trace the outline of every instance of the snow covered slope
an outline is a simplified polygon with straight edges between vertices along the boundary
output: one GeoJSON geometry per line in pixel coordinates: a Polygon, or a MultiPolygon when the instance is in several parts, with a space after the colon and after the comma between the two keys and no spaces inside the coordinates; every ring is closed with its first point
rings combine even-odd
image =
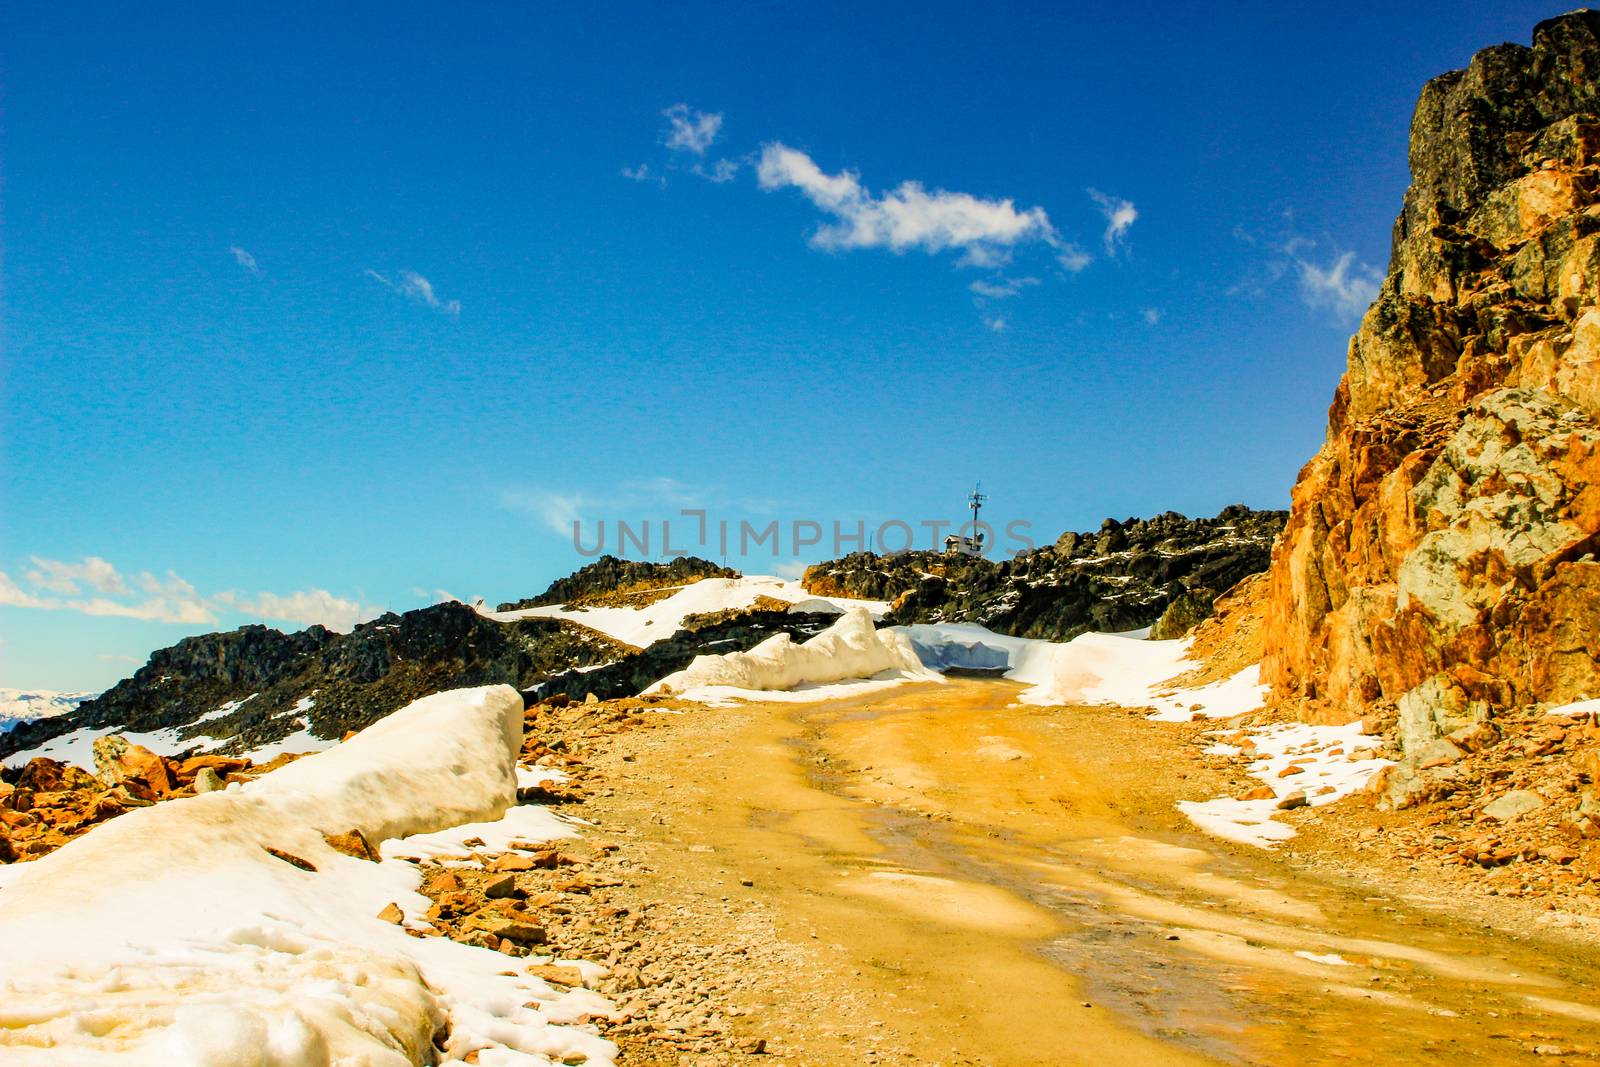
{"type": "Polygon", "coordinates": [[[9,688],[0,688],[0,733],[4,733],[17,724],[56,716],[73,710],[81,703],[98,695],[90,692],[67,693],[9,688]]]}
{"type": "Polygon", "coordinates": [[[645,692],[673,692],[692,699],[715,698],[765,691],[785,691],[855,679],[875,679],[881,681],[942,680],[940,675],[922,665],[907,636],[892,629],[876,630],[868,609],[854,606],[826,631],[798,645],[785,633],[777,634],[748,651],[698,657],[685,669],[663,678],[645,692]]]}
{"type": "Polygon", "coordinates": [[[1138,632],[1131,634],[1085,633],[1063,643],[1008,637],[974,624],[923,624],[894,628],[906,634],[927,664],[938,666],[992,665],[1002,652],[1010,657],[1006,678],[1030,685],[1018,699],[1030,705],[1106,704],[1155,708],[1153,718],[1183,722],[1198,714],[1208,718],[1229,717],[1262,707],[1266,694],[1253,665],[1223,681],[1204,686],[1180,689],[1164,683],[1198,665],[1188,657],[1187,640],[1151,641],[1138,632]]]}
{"type": "Polygon", "coordinates": [[[839,608],[863,607],[879,618],[888,611],[888,602],[812,596],[796,581],[757,575],[736,578],[707,578],[682,587],[672,595],[641,608],[625,607],[588,607],[569,610],[561,606],[546,606],[488,614],[494,620],[508,622],[525,618],[551,618],[571,620],[639,648],[675,633],[689,615],[750,607],[762,595],[791,605],[807,603],[805,610],[817,610],[816,600],[839,608]]]}
{"type": "MultiPolygon", "coordinates": [[[[360,828],[374,841],[500,819],[514,803],[523,700],[510,686],[444,692],[419,700],[330,751],[306,758],[245,786],[169,802],[124,815],[37,861],[0,869],[0,1061],[10,1065],[196,1065],[200,1067],[309,1067],[433,1063],[435,1036],[449,1033],[445,1059],[455,1062],[477,1049],[482,1064],[540,1064],[582,1054],[588,1064],[610,1064],[615,1047],[585,1031],[555,1024],[608,1006],[583,989],[560,993],[523,971],[524,961],[439,938],[415,937],[375,917],[390,901],[399,904],[413,926],[426,906],[414,866],[393,857],[376,864],[335,852],[319,834],[360,828]],[[306,871],[267,852],[269,846],[314,866],[306,871]]],[[[536,832],[524,808],[511,808],[522,836],[536,832]]],[[[384,856],[405,855],[405,842],[389,841],[384,856]]],[[[544,812],[547,833],[566,833],[544,812]]]]}

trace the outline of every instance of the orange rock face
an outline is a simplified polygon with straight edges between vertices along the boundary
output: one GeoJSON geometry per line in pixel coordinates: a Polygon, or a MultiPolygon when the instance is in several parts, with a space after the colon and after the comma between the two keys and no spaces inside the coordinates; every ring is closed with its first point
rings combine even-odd
{"type": "Polygon", "coordinates": [[[1600,372],[1600,15],[1581,11],[1537,26],[1532,48],[1504,44],[1478,54],[1468,69],[1444,75],[1424,87],[1411,130],[1412,183],[1396,226],[1389,275],[1350,343],[1348,368],[1331,405],[1326,443],[1301,472],[1269,575],[1262,675],[1280,699],[1297,698],[1318,717],[1353,720],[1378,704],[1395,704],[1415,740],[1462,728],[1509,704],[1600,696],[1600,372]]]}

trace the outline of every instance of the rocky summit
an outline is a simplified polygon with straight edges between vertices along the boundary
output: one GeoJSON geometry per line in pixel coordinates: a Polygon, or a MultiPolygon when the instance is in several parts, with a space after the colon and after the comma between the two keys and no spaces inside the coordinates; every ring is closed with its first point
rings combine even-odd
{"type": "Polygon", "coordinates": [[[1326,442],[1298,476],[1287,526],[1272,559],[1262,675],[1280,699],[1296,700],[1303,717],[1345,721],[1367,712],[1398,711],[1407,754],[1508,707],[1600,697],[1600,333],[1600,13],[1578,12],[1538,24],[1531,47],[1505,43],[1479,52],[1467,68],[1436,77],[1424,87],[1412,121],[1409,148],[1412,181],[1395,227],[1387,277],[1349,345],[1348,366],[1330,408],[1326,442]]]}
{"type": "Polygon", "coordinates": [[[504,612],[551,605],[587,606],[611,605],[618,606],[629,605],[636,606],[668,590],[708,577],[738,578],[739,572],[698,557],[682,556],[666,562],[633,561],[607,555],[552,583],[541,595],[499,605],[498,610],[504,612]]]}
{"type": "Polygon", "coordinates": [[[1210,519],[1189,519],[1173,511],[1148,519],[1106,520],[1097,532],[1066,532],[1056,542],[1001,561],[950,553],[910,552],[885,556],[862,552],[808,568],[802,580],[807,590],[817,595],[846,596],[892,601],[891,623],[974,622],[1007,635],[1061,641],[1088,631],[1119,632],[1154,626],[1154,636],[1178,636],[1209,615],[1215,599],[1247,576],[1266,570],[1274,539],[1288,515],[1282,511],[1254,511],[1234,504],[1210,519]]]}

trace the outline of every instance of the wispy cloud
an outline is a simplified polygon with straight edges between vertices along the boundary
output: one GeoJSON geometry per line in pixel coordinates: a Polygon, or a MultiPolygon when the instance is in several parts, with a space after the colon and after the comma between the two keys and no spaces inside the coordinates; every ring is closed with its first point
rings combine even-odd
{"type": "Polygon", "coordinates": [[[90,556],[76,563],[31,556],[31,568],[23,574],[26,590],[5,572],[0,572],[0,605],[39,610],[66,610],[94,616],[122,617],[148,621],[197,624],[216,622],[214,614],[190,584],[171,572],[163,579],[145,571],[128,581],[102,558],[90,556]],[[88,585],[95,595],[86,595],[82,586],[88,585]]]}
{"type": "Polygon", "coordinates": [[[1061,267],[1068,272],[1075,274],[1085,270],[1093,261],[1093,256],[1077,245],[1072,243],[1063,243],[1059,248],[1057,260],[1061,267]]]}
{"type": "Polygon", "coordinates": [[[820,226],[809,241],[816,248],[833,251],[883,247],[898,253],[916,249],[930,254],[959,249],[971,265],[990,266],[1004,262],[1013,246],[1034,240],[1056,245],[1059,239],[1044,209],[1035,207],[1019,211],[1011,199],[984,199],[965,193],[926,189],[918,182],[906,181],[880,196],[874,196],[851,170],[828,175],[805,153],[779,143],[769,143],[762,150],[757,167],[758,182],[765,191],[794,187],[819,209],[836,221],[820,226]]]}
{"type": "Polygon", "coordinates": [[[1325,268],[1300,257],[1295,260],[1302,297],[1309,307],[1330,309],[1343,320],[1358,320],[1376,297],[1383,280],[1382,271],[1356,260],[1355,252],[1343,252],[1325,268]]]}
{"type": "Polygon", "coordinates": [[[412,270],[404,270],[399,273],[397,280],[393,280],[369,267],[364,274],[391,290],[405,296],[415,302],[452,317],[459,316],[461,309],[459,300],[444,300],[439,297],[432,283],[425,277],[412,270]]]}
{"type": "Polygon", "coordinates": [[[622,167],[621,172],[622,176],[632,181],[643,183],[655,183],[663,186],[667,183],[664,176],[652,170],[648,163],[642,163],[635,167],[622,167]]]}
{"type": "Polygon", "coordinates": [[[1148,325],[1156,325],[1162,320],[1163,313],[1161,309],[1153,307],[1147,307],[1140,310],[1141,316],[1148,325]]]}
{"type": "Polygon", "coordinates": [[[1017,296],[1026,288],[1039,285],[1040,279],[1033,277],[1010,278],[1006,277],[998,277],[992,280],[976,280],[969,285],[969,290],[978,296],[990,299],[1006,299],[1017,296]]]}
{"type": "Polygon", "coordinates": [[[696,110],[685,103],[677,103],[663,110],[662,115],[668,119],[668,126],[663,135],[665,145],[671,150],[688,152],[702,157],[716,139],[723,123],[723,115],[719,113],[709,113],[696,110]]]}
{"type": "Polygon", "coordinates": [[[33,556],[19,583],[0,571],[0,605],[36,610],[67,611],[98,617],[114,617],[173,624],[215,625],[221,612],[304,624],[321,623],[335,629],[348,630],[357,622],[376,614],[375,610],[317,588],[283,595],[267,592],[249,595],[230,590],[203,597],[191,583],[169,569],[163,577],[147,571],[125,576],[100,556],[89,556],[75,562],[33,556]]]}
{"type": "Polygon", "coordinates": [[[1108,195],[1092,188],[1087,193],[1107,222],[1103,237],[1103,244],[1108,255],[1115,255],[1125,246],[1127,233],[1139,216],[1136,207],[1131,201],[1108,195]]]}
{"type": "Polygon", "coordinates": [[[742,166],[744,161],[732,158],[724,158],[713,161],[709,166],[697,163],[691,168],[693,173],[714,183],[720,184],[730,181],[736,177],[742,166]]]}
{"type": "Polygon", "coordinates": [[[1008,325],[1007,320],[1003,317],[990,317],[985,319],[985,326],[990,330],[997,333],[1006,331],[1008,325]]]}
{"type": "Polygon", "coordinates": [[[258,278],[261,274],[257,261],[253,255],[238,245],[231,245],[228,250],[238,266],[251,275],[258,278]]]}
{"type": "Polygon", "coordinates": [[[775,501],[733,497],[715,486],[690,484],[668,475],[625,480],[608,489],[576,491],[544,488],[512,488],[500,492],[499,503],[503,509],[520,514],[535,523],[563,537],[571,538],[575,522],[588,529],[599,519],[658,517],[675,523],[683,509],[698,509],[755,514],[771,513],[778,505],[775,501]]]}
{"type": "Polygon", "coordinates": [[[76,563],[33,556],[29,558],[31,567],[23,576],[34,587],[59,595],[78,595],[83,583],[101,593],[124,596],[128,591],[126,583],[113,565],[99,556],[89,556],[76,563]]]}
{"type": "Polygon", "coordinates": [[[1342,327],[1359,320],[1376,296],[1385,276],[1382,270],[1359,259],[1354,251],[1339,249],[1335,242],[1325,237],[1319,241],[1297,233],[1295,212],[1290,208],[1266,219],[1258,229],[1237,225],[1232,233],[1236,240],[1260,253],[1251,263],[1244,276],[1226,290],[1228,296],[1262,297],[1281,290],[1286,278],[1293,277],[1301,302],[1310,309],[1328,312],[1342,327]],[[1319,249],[1332,247],[1329,252],[1319,254],[1319,249]]]}

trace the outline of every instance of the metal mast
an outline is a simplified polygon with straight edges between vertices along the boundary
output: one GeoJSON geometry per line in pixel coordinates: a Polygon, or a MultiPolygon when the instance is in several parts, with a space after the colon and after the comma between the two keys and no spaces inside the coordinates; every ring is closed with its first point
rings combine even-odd
{"type": "Polygon", "coordinates": [[[977,536],[980,509],[982,505],[989,497],[981,493],[981,482],[975,484],[974,490],[969,497],[969,506],[973,515],[973,525],[974,535],[977,536]]]}

